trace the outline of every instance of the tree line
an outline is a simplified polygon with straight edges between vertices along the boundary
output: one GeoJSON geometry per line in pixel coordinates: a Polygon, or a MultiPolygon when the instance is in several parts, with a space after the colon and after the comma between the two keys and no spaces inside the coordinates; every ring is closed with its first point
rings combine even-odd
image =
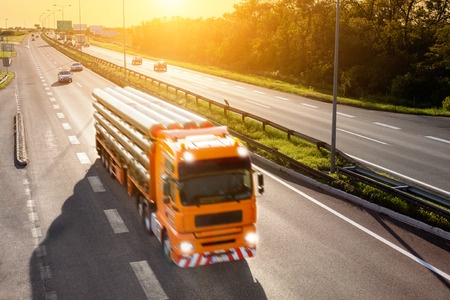
{"type": "MultiPolygon", "coordinates": [[[[333,81],[334,53],[336,13],[336,0],[246,0],[234,6],[234,11],[219,18],[195,19],[177,17],[152,19],[130,29],[131,46],[151,56],[219,67],[248,74],[263,75],[323,91],[331,91],[333,81]]],[[[445,98],[450,95],[450,0],[340,0],[339,75],[339,96],[350,97],[421,108],[441,106],[445,98]]]]}

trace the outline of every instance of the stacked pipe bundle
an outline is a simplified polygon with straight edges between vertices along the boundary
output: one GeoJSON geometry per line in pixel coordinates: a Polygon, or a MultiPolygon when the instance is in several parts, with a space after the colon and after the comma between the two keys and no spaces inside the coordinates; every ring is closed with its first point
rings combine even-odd
{"type": "Polygon", "coordinates": [[[127,164],[139,162],[138,171],[143,176],[148,177],[149,161],[148,154],[152,143],[157,137],[160,130],[202,128],[214,126],[208,120],[151,96],[129,87],[123,88],[117,87],[116,88],[94,89],[92,94],[95,100],[93,104],[95,109],[94,116],[96,122],[95,127],[109,143],[114,146],[115,150],[120,153],[122,157],[126,159],[127,164]]]}

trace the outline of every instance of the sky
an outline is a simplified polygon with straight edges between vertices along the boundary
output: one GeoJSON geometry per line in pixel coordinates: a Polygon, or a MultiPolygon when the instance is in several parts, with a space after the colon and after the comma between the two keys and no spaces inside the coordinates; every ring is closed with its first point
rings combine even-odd
{"type": "Polygon", "coordinates": [[[62,1],[58,0],[4,0],[0,6],[0,28],[23,27],[32,28],[36,24],[47,27],[53,28],[57,20],[71,20],[73,24],[87,24],[87,26],[122,27],[125,12],[125,26],[128,27],[141,24],[142,22],[156,18],[179,16],[186,18],[200,18],[221,17],[225,13],[234,11],[233,5],[241,2],[244,0],[66,0],[62,1]]]}

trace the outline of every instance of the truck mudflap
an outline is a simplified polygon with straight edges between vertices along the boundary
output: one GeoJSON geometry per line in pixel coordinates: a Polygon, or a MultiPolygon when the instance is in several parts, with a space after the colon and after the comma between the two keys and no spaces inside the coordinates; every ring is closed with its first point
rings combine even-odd
{"type": "Polygon", "coordinates": [[[177,258],[176,255],[172,256],[174,263],[180,267],[186,268],[189,267],[193,267],[218,263],[242,260],[256,256],[256,247],[240,247],[238,248],[231,248],[227,250],[221,250],[213,252],[196,253],[189,255],[179,255],[177,258]]]}

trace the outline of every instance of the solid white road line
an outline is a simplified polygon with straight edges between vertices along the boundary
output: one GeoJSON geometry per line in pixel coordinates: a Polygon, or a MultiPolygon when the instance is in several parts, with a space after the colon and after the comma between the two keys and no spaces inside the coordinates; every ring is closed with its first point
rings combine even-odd
{"type": "Polygon", "coordinates": [[[314,198],[290,185],[272,174],[259,168],[260,171],[271,178],[287,188],[303,197],[313,203],[321,207],[339,218],[355,227],[376,239],[393,249],[402,254],[433,272],[441,276],[447,280],[450,280],[450,275],[439,269],[435,267],[418,257],[385,239],[377,234],[336,211],[322,203],[314,198]]]}

